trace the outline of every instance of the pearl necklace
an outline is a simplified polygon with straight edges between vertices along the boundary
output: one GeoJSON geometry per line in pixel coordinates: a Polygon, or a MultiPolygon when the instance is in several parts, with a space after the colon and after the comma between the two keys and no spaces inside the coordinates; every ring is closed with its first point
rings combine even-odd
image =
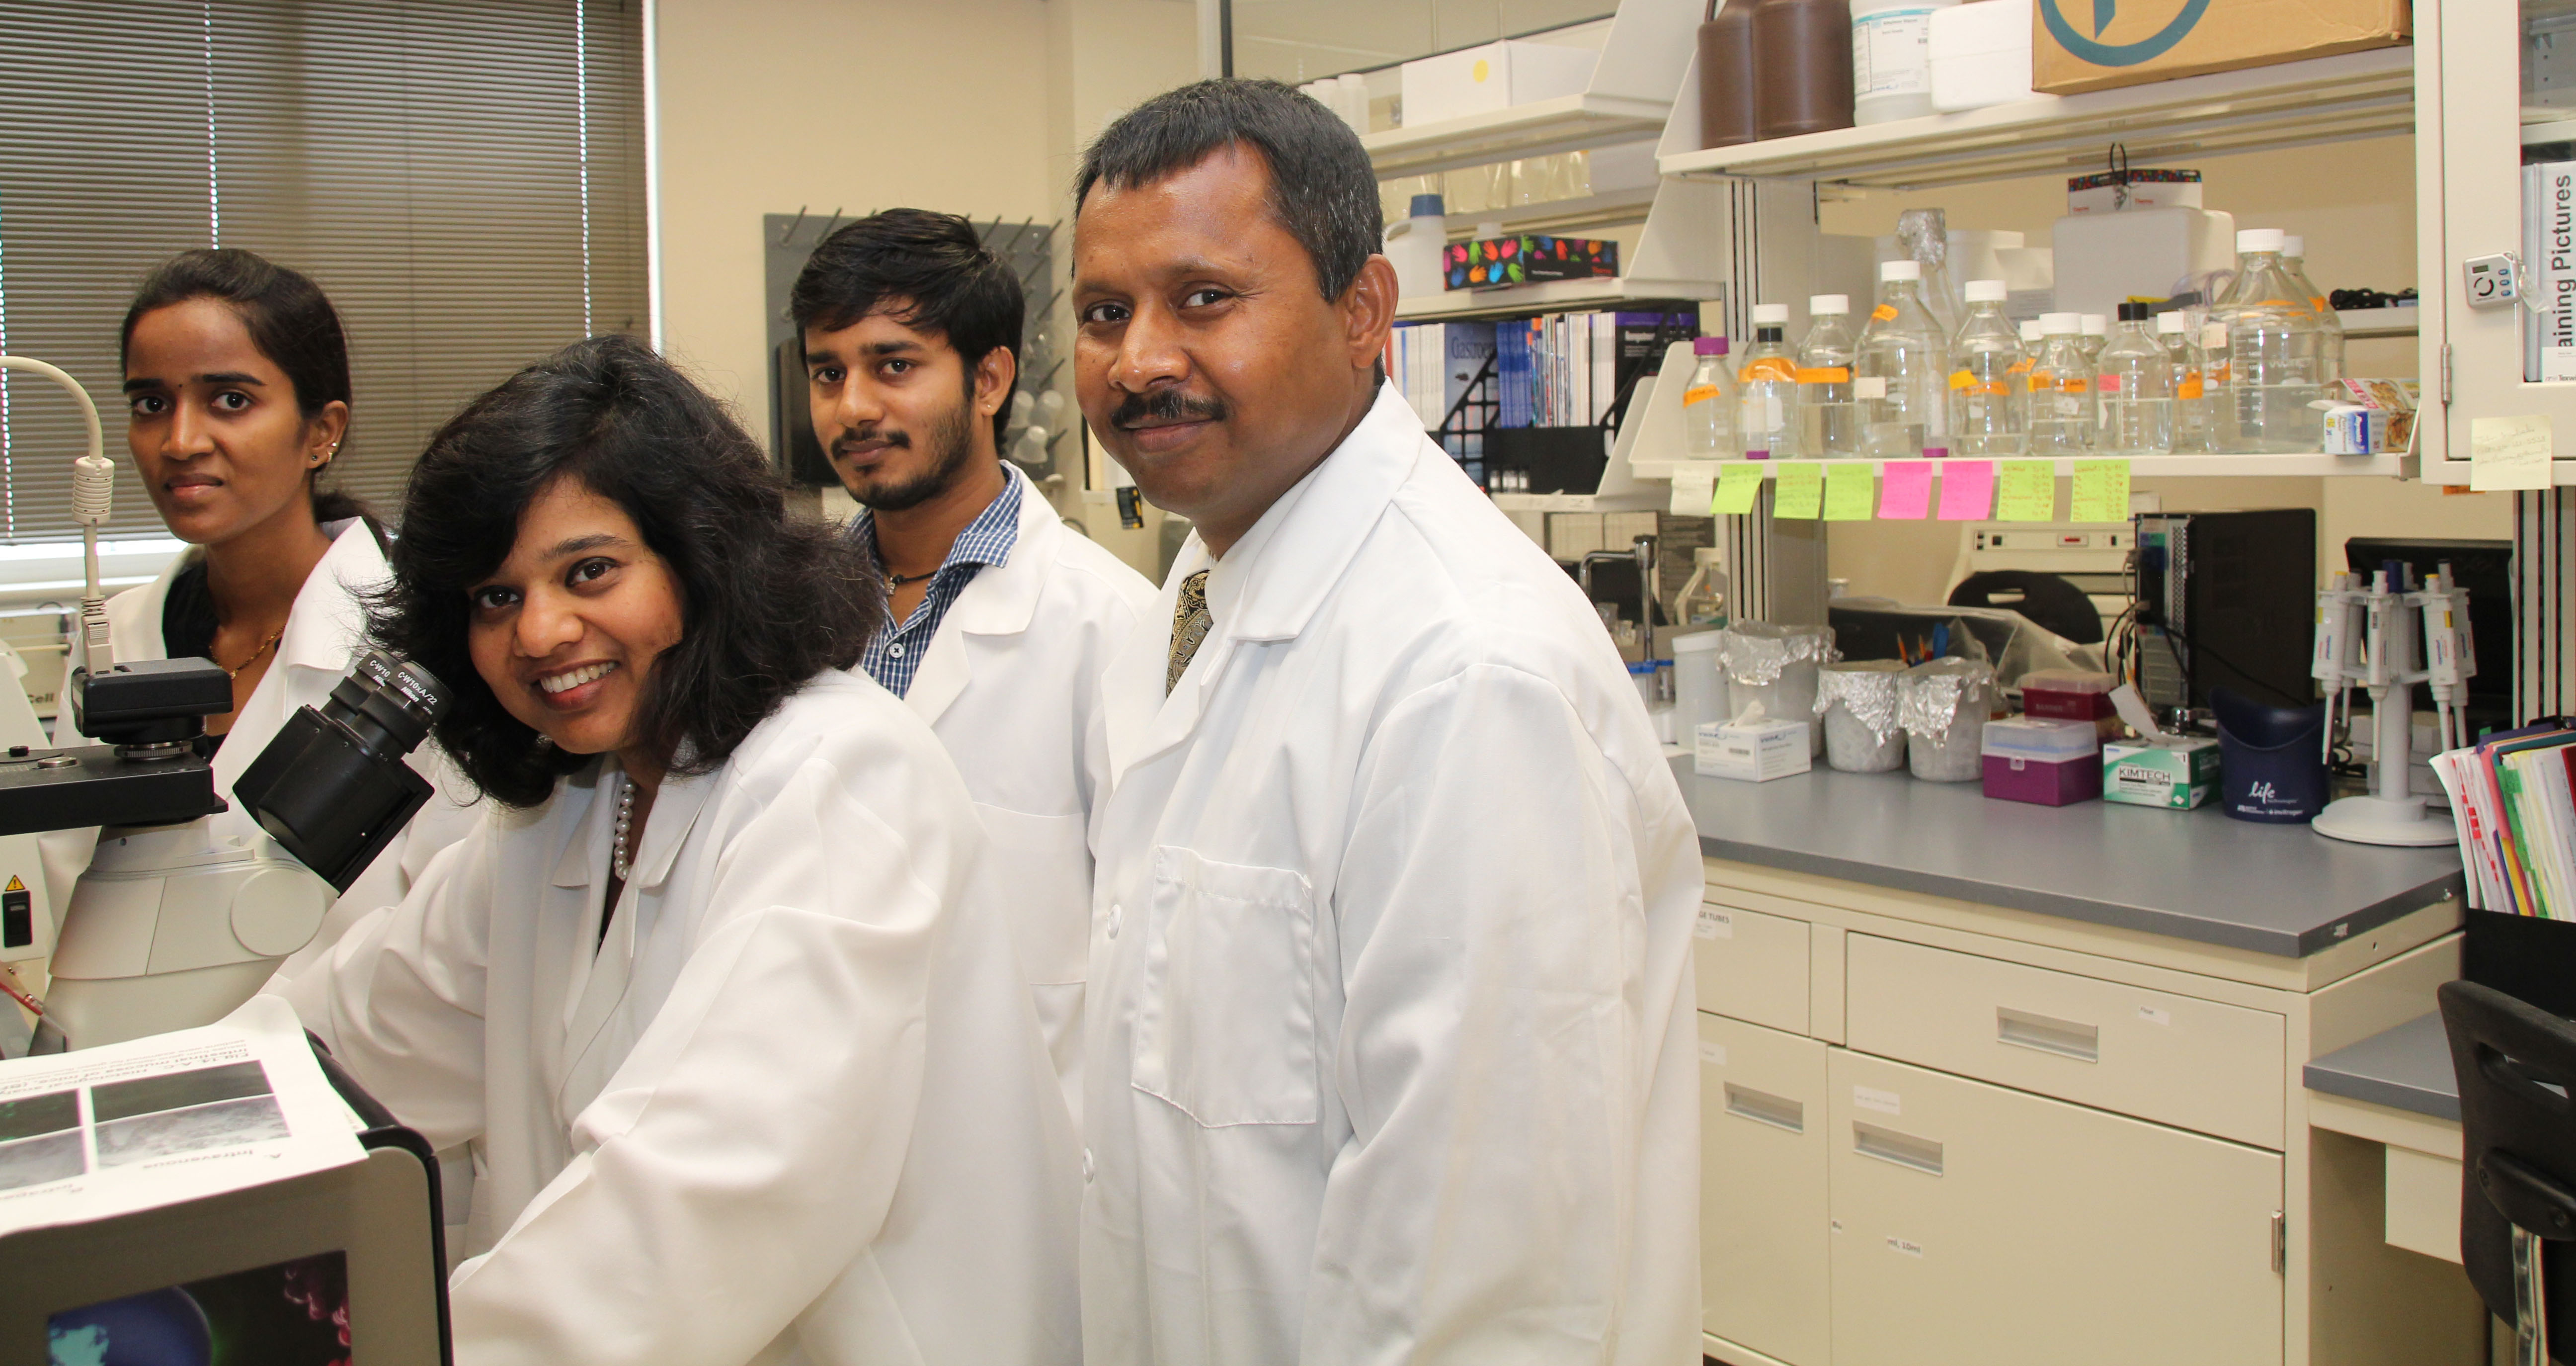
{"type": "Polygon", "coordinates": [[[636,786],[632,778],[621,774],[621,787],[615,824],[612,864],[614,875],[622,883],[629,879],[631,872],[629,853],[629,836],[632,823],[636,786]]]}

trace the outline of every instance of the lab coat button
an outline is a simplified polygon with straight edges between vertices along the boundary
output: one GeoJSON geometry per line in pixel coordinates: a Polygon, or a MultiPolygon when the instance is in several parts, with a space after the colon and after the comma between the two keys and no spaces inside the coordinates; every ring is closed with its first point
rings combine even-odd
{"type": "Polygon", "coordinates": [[[1083,1150],[1082,1157],[1082,1164],[1083,1178],[1088,1185],[1093,1179],[1095,1167],[1092,1150],[1086,1146],[1083,1150]]]}
{"type": "Polygon", "coordinates": [[[1113,940],[1118,937],[1122,918],[1122,907],[1113,904],[1108,918],[1106,932],[1108,937],[1113,940]]]}
{"type": "Polygon", "coordinates": [[[889,645],[888,652],[892,658],[902,658],[905,653],[905,647],[898,643],[889,645]]]}

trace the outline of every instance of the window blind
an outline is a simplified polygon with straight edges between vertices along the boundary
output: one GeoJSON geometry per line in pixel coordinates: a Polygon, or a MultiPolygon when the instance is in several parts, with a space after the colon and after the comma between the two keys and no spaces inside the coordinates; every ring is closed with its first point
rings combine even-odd
{"type": "MultiPolygon", "coordinates": [[[[334,300],[350,338],[354,417],[331,481],[393,518],[411,464],[430,433],[466,400],[564,343],[596,333],[645,329],[647,284],[641,0],[192,0],[60,0],[43,6],[0,5],[0,348],[52,361],[75,374],[99,404],[120,473],[113,532],[161,529],[124,453],[117,331],[136,284],[160,260],[187,247],[245,247],[310,275],[334,300]]],[[[77,411],[44,380],[0,376],[0,542],[71,538],[69,463],[81,441],[77,411]]]]}

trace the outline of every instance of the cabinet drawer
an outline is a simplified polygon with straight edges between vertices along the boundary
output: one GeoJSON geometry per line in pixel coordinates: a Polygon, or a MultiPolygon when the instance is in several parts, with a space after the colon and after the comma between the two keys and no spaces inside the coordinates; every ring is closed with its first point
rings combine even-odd
{"type": "Polygon", "coordinates": [[[1797,1034],[1809,1034],[1809,981],[1810,925],[1804,921],[1705,902],[1700,909],[1693,943],[1698,1007],[1703,1010],[1797,1034]]]}
{"type": "Polygon", "coordinates": [[[1827,1187],[1828,1129],[1827,1045],[1703,1012],[1699,1017],[1702,1112],[1701,1228],[1704,1331],[1794,1366],[1827,1366],[1830,1324],[1827,1187]]]}
{"type": "Polygon", "coordinates": [[[2283,1148],[2286,1063],[2285,1021],[2275,1014],[1856,933],[1848,942],[1847,1043],[1856,1050],[1993,1081],[2276,1150],[2283,1148]]]}
{"type": "Polygon", "coordinates": [[[2273,1265],[2273,1225],[2284,1192],[2280,1154],[1832,1048],[1830,1178],[1833,1366],[2169,1366],[2281,1366],[2285,1283],[2273,1265]]]}

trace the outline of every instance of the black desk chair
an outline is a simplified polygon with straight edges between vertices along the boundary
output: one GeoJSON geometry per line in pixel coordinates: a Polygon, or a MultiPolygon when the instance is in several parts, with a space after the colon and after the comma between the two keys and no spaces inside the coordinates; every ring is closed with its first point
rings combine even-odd
{"type": "Polygon", "coordinates": [[[2463,1124],[2462,1254],[2468,1278],[2493,1313],[2516,1324],[2515,1366],[2546,1366],[2552,1357],[2576,1357],[2576,1330],[2551,1332],[2550,1305],[2576,1306],[2576,1257],[2566,1256],[2576,1238],[2576,1024],[2480,984],[2455,980],[2440,986],[2438,995],[2458,1081],[2463,1124]],[[2561,1252],[2543,1255],[2551,1243],[2561,1252]]]}
{"type": "Polygon", "coordinates": [[[2099,644],[2105,639],[2101,619],[2093,601],[2071,582],[2053,573],[2013,570],[1989,570],[1971,574],[1951,591],[1946,605],[2012,609],[2044,629],[2077,644],[2099,644]]]}

